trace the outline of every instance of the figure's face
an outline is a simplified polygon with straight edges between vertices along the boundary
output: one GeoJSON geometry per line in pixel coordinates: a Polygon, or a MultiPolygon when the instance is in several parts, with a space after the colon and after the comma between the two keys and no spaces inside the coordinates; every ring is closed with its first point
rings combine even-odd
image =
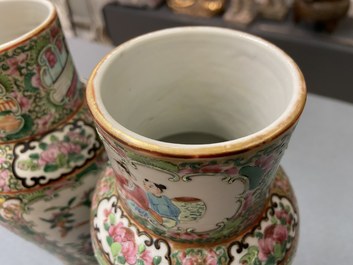
{"type": "Polygon", "coordinates": [[[157,187],[156,186],[153,182],[149,182],[151,181],[145,179],[143,183],[144,183],[144,186],[146,190],[147,191],[157,196],[160,196],[162,193],[162,191],[157,187]]]}

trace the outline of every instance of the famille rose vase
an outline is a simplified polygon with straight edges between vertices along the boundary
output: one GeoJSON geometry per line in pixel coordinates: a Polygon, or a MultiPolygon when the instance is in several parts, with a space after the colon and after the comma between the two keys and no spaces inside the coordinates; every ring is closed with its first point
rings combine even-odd
{"type": "Polygon", "coordinates": [[[0,224],[20,236],[39,245],[59,257],[68,264],[96,264],[91,245],[89,229],[89,214],[92,196],[98,174],[105,165],[104,152],[86,105],[83,85],[79,79],[65,41],[55,9],[50,2],[37,0],[9,0],[0,2],[0,76],[0,224]]]}
{"type": "Polygon", "coordinates": [[[93,198],[91,217],[91,233],[96,257],[101,265],[116,264],[140,265],[145,264],[202,265],[244,264],[249,265],[279,265],[291,263],[298,243],[299,218],[296,200],[288,178],[279,165],[305,104],[306,90],[302,74],[294,62],[283,52],[271,44],[250,35],[227,29],[204,27],[188,27],[163,30],[138,37],[118,47],[101,61],[92,74],[87,86],[87,102],[95,121],[98,133],[104,145],[111,164],[99,179],[93,198]],[[217,141],[190,142],[191,137],[197,139],[198,134],[200,138],[224,139],[217,141]]]}

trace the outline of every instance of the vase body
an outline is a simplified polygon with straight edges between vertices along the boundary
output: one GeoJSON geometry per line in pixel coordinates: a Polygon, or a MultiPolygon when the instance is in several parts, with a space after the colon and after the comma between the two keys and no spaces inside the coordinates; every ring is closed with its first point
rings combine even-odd
{"type": "Polygon", "coordinates": [[[2,11],[2,19],[6,20],[7,16],[17,14],[19,22],[10,25],[8,32],[2,31],[1,40],[7,40],[0,45],[0,218],[0,224],[22,237],[46,249],[51,253],[56,255],[69,264],[94,264],[95,260],[91,250],[89,227],[89,211],[92,193],[95,185],[95,177],[104,165],[104,153],[88,112],[84,97],[84,85],[79,79],[64,37],[55,9],[48,1],[4,1],[0,3],[2,11]]]}
{"type": "Polygon", "coordinates": [[[294,195],[287,178],[279,167],[280,162],[304,106],[305,98],[305,86],[300,72],[293,62],[277,48],[257,38],[234,31],[214,28],[195,27],[164,30],[140,37],[118,48],[103,60],[93,72],[87,87],[87,101],[94,118],[98,133],[102,141],[111,164],[98,183],[92,208],[91,230],[96,256],[101,264],[251,264],[255,265],[290,264],[296,248],[298,233],[298,213],[294,195]],[[182,138],[190,138],[192,132],[211,135],[221,140],[199,143],[187,143],[182,138]],[[250,69],[256,69],[257,78],[249,78],[250,69]],[[152,74],[157,70],[163,73],[162,78],[157,78],[152,74]],[[137,72],[142,78],[131,78],[137,72]],[[154,62],[148,69],[147,62],[154,62]]]}

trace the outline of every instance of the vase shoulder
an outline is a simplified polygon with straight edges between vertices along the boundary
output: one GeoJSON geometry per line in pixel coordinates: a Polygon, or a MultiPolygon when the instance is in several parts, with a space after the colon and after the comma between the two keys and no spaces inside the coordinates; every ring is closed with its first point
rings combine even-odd
{"type": "Polygon", "coordinates": [[[114,264],[120,260],[130,260],[131,264],[151,264],[174,264],[185,264],[186,261],[201,262],[200,265],[213,261],[209,264],[246,264],[250,265],[273,264],[289,264],[295,253],[298,241],[299,225],[298,209],[294,193],[287,176],[281,167],[277,172],[275,177],[271,184],[270,193],[261,214],[250,227],[238,234],[229,238],[221,239],[215,242],[206,243],[190,230],[188,234],[189,238],[178,242],[156,234],[146,229],[132,216],[125,209],[114,187],[116,183],[116,178],[112,170],[108,168],[98,182],[93,200],[93,205],[91,225],[91,230],[96,257],[101,265],[114,264]]]}

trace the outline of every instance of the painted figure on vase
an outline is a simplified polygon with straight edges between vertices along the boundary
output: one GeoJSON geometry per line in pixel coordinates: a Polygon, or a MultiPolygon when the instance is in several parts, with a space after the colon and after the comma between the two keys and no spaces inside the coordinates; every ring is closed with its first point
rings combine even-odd
{"type": "Polygon", "coordinates": [[[163,224],[164,222],[163,218],[167,218],[173,220],[177,225],[179,222],[179,216],[181,212],[180,210],[167,196],[163,195],[163,191],[167,189],[166,186],[152,182],[145,178],[144,182],[144,186],[146,190],[150,208],[149,209],[149,213],[155,218],[158,223],[163,224]]]}

